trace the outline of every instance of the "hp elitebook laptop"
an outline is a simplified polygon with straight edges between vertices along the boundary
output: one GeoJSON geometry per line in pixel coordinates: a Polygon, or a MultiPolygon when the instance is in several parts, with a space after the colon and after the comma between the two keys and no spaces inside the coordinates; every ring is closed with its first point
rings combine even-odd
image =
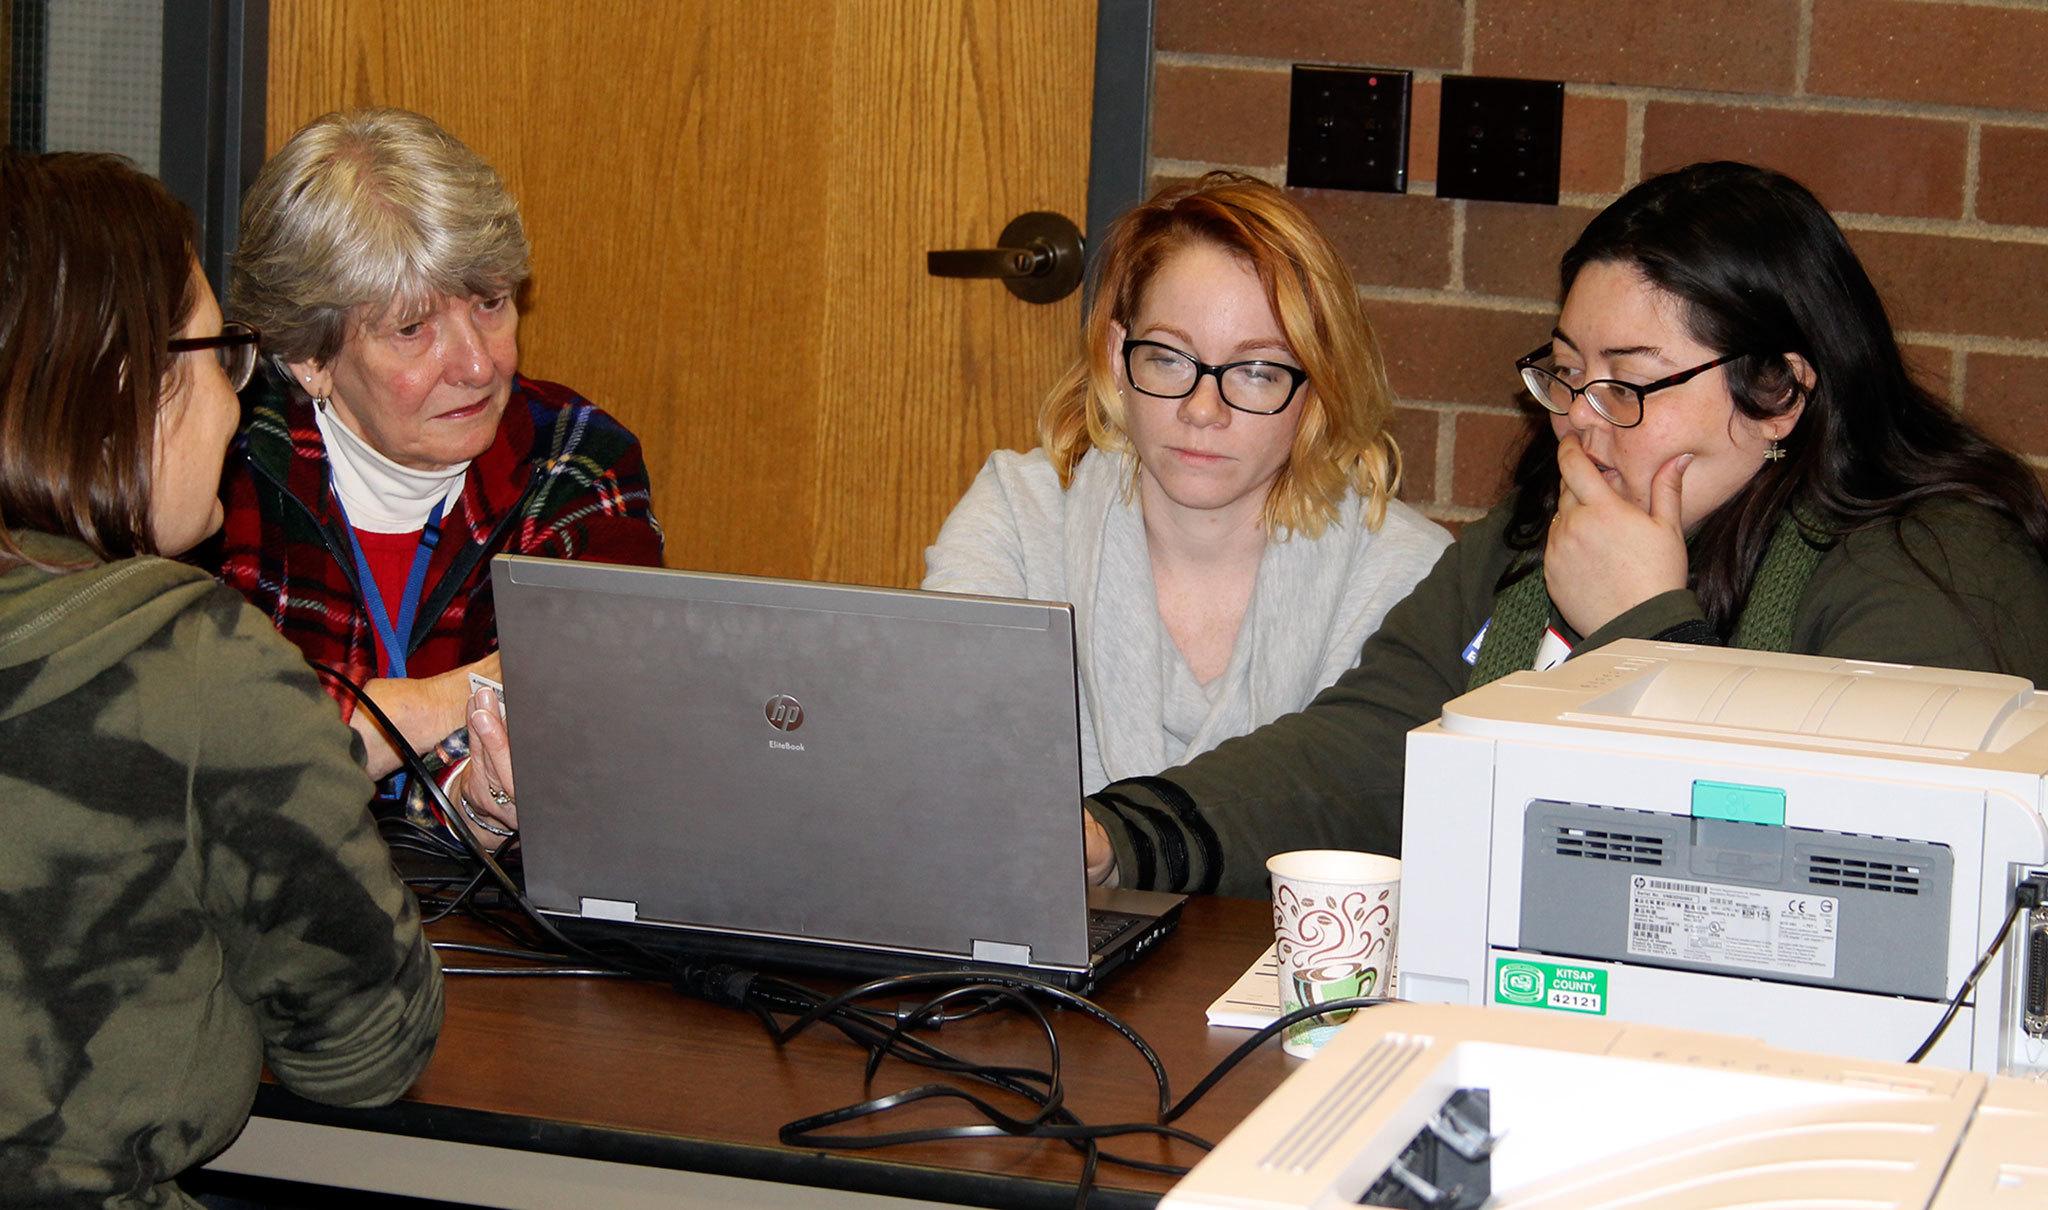
{"type": "Polygon", "coordinates": [[[930,970],[1005,970],[1083,990],[1156,943],[1176,924],[1183,896],[1086,887],[1072,607],[1062,605],[499,555],[492,566],[529,897],[569,933],[629,931],[638,942],[689,958],[862,977],[930,970]]]}

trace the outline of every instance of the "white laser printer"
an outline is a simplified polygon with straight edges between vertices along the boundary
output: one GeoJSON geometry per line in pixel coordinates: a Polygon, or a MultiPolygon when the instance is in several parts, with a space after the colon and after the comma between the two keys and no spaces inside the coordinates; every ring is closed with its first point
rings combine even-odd
{"type": "MultiPolygon", "coordinates": [[[[2004,921],[2021,880],[2048,867],[2043,801],[2048,771],[2048,700],[2014,676],[1624,640],[1542,672],[1517,672],[1447,703],[1441,719],[1412,731],[1407,742],[1399,992],[1409,1000],[1523,1006],[1532,1010],[1752,1035],[1781,1047],[1901,1061],[1927,1037],[2004,921]]],[[[2048,912],[2022,911],[2008,939],[1926,1061],[1982,1072],[2048,1072],[2048,912]]]]}
{"type": "Polygon", "coordinates": [[[1853,1206],[1876,1210],[2016,1210],[2048,1204],[2048,1165],[2040,1156],[2048,1129],[2048,1086],[2022,1079],[1789,1052],[1748,1040],[1579,1017],[1436,1005],[1392,1004],[1359,1013],[1198,1163],[1160,1203],[1161,1210],[1328,1210],[1359,1205],[1458,1210],[1703,1210],[1853,1206]]]}

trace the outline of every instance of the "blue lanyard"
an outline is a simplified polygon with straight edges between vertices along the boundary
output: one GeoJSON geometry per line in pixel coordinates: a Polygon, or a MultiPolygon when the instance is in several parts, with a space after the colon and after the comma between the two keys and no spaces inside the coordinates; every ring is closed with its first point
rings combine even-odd
{"type": "Polygon", "coordinates": [[[430,560],[439,539],[439,524],[446,501],[437,502],[426,520],[406,582],[395,623],[387,609],[360,542],[337,493],[334,498],[337,510],[341,512],[356,567],[359,586],[368,614],[381,642],[384,654],[380,676],[387,678],[405,678],[407,651],[404,639],[410,639],[430,560]]]}

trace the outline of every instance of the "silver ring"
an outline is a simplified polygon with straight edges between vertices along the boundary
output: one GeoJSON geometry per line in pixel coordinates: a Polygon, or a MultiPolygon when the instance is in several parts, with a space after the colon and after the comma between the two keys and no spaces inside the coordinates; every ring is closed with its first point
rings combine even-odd
{"type": "Polygon", "coordinates": [[[508,838],[516,835],[516,829],[508,829],[475,813],[465,795],[458,794],[457,800],[461,811],[475,826],[493,835],[503,838],[508,838]]]}
{"type": "Polygon", "coordinates": [[[500,788],[494,785],[486,785],[487,792],[494,803],[501,808],[512,804],[512,798],[500,788]]]}

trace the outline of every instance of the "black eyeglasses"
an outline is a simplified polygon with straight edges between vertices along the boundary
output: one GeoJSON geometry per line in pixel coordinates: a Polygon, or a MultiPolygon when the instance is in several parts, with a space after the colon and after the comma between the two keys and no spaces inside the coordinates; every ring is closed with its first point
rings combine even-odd
{"type": "Polygon", "coordinates": [[[175,339],[168,342],[168,351],[178,353],[212,349],[234,391],[240,392],[252,377],[258,354],[259,330],[244,324],[230,321],[223,324],[221,333],[216,336],[175,339]]]}
{"type": "Polygon", "coordinates": [[[1159,398],[1180,399],[1193,394],[1204,376],[1215,376],[1223,403],[1235,410],[1251,414],[1270,415],[1284,411],[1308,376],[1304,370],[1281,362],[1254,360],[1218,365],[1209,365],[1168,345],[1148,340],[1126,340],[1122,347],[1126,375],[1132,386],[1143,394],[1159,398]]]}
{"type": "Polygon", "coordinates": [[[1535,364],[1553,354],[1553,344],[1547,344],[1517,360],[1515,364],[1530,395],[1547,410],[1560,415],[1567,414],[1576,396],[1584,395],[1598,414],[1619,428],[1633,427],[1642,421],[1645,397],[1652,392],[1680,385],[1708,371],[1745,355],[1741,353],[1731,353],[1677,374],[1639,385],[1608,379],[1595,380],[1575,389],[1552,371],[1535,364]]]}

